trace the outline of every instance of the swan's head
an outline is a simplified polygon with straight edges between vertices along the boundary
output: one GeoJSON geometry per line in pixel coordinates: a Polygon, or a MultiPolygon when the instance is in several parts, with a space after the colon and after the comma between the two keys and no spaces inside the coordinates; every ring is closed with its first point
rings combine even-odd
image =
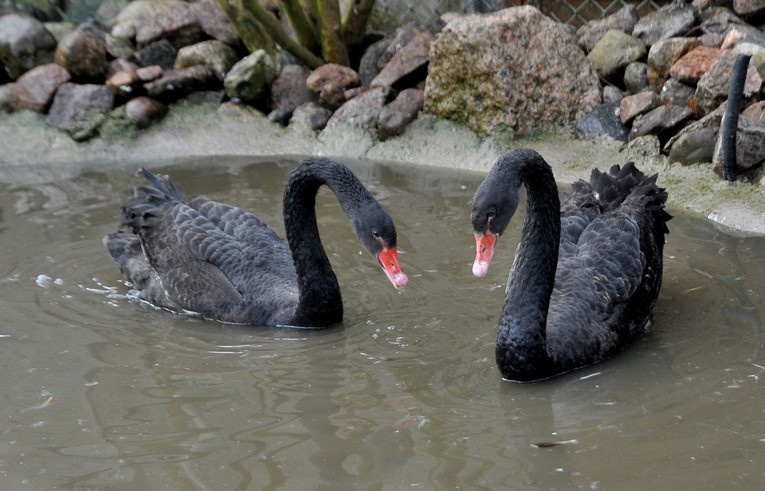
{"type": "Polygon", "coordinates": [[[487,273],[499,236],[504,232],[517,208],[519,199],[518,186],[508,173],[501,158],[477,189],[473,199],[471,214],[471,222],[476,244],[476,255],[472,270],[474,275],[480,277],[487,273]]]}
{"type": "Polygon", "coordinates": [[[357,238],[372,255],[376,257],[384,272],[395,288],[400,289],[404,288],[408,282],[408,278],[400,266],[397,248],[397,234],[392,219],[376,201],[362,208],[352,222],[352,227],[357,238]]]}

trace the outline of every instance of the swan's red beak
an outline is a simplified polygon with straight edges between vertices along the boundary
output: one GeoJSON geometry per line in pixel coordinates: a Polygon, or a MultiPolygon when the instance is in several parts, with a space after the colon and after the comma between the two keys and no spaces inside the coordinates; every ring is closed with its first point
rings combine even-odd
{"type": "Polygon", "coordinates": [[[400,289],[405,287],[408,281],[408,277],[403,272],[399,263],[397,248],[393,247],[394,248],[384,248],[377,256],[379,262],[388,278],[394,286],[395,288],[400,289]]]}
{"type": "Polygon", "coordinates": [[[476,247],[476,255],[472,270],[473,274],[477,277],[483,277],[487,272],[492,259],[494,250],[498,236],[488,231],[484,233],[475,235],[476,247]]]}

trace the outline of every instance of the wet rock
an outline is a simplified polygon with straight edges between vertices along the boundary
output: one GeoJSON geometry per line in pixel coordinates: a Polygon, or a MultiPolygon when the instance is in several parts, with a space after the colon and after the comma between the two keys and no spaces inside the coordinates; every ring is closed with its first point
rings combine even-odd
{"type": "Polygon", "coordinates": [[[173,69],[177,54],[177,50],[171,45],[169,41],[163,39],[156,42],[152,43],[136,52],[135,57],[138,62],[141,66],[147,66],[158,65],[165,69],[173,69]]]}
{"type": "Polygon", "coordinates": [[[348,67],[332,63],[328,63],[319,67],[310,74],[306,81],[307,87],[319,96],[319,103],[332,110],[339,108],[345,101],[344,91],[359,84],[359,76],[355,71],[348,67]]]}
{"type": "Polygon", "coordinates": [[[578,45],[587,52],[591,51],[594,46],[607,31],[612,30],[617,30],[631,35],[635,25],[639,18],[635,5],[627,5],[612,15],[598,21],[591,21],[579,28],[577,32],[578,40],[578,45]]]}
{"type": "Polygon", "coordinates": [[[295,109],[299,106],[315,99],[314,93],[307,88],[306,81],[310,73],[307,69],[299,65],[293,64],[284,67],[274,81],[271,88],[271,106],[274,108],[268,116],[269,121],[287,124],[295,109]]]}
{"type": "Polygon", "coordinates": [[[679,81],[689,84],[695,85],[700,79],[717,61],[722,56],[723,50],[702,46],[698,46],[677,60],[672,66],[670,70],[670,75],[679,81]]]}
{"type": "Polygon", "coordinates": [[[53,36],[57,43],[61,41],[64,37],[77,29],[77,25],[73,23],[69,22],[45,22],[44,26],[53,36]]]}
{"type": "Polygon", "coordinates": [[[175,69],[185,68],[196,65],[204,65],[211,69],[218,79],[223,81],[227,73],[238,61],[239,57],[232,47],[218,40],[209,40],[200,42],[180,49],[177,54],[174,65],[175,69]]]}
{"type": "Polygon", "coordinates": [[[84,85],[66,83],[61,86],[57,92],[47,118],[48,123],[67,132],[75,141],[81,141],[95,136],[100,125],[108,112],[112,109],[114,102],[114,93],[103,85],[88,84],[84,85]]]}
{"type": "Polygon", "coordinates": [[[401,91],[393,101],[383,107],[380,112],[377,123],[378,135],[382,140],[401,134],[406,126],[414,120],[424,104],[424,91],[410,88],[401,91]]]}
{"type": "Polygon", "coordinates": [[[590,139],[600,135],[605,135],[615,140],[626,142],[628,137],[628,130],[622,123],[619,118],[619,107],[613,104],[600,104],[577,124],[578,129],[583,138],[590,139]]]}
{"type": "Polygon", "coordinates": [[[0,65],[4,65],[7,71],[13,79],[17,79],[25,72],[38,65],[53,62],[53,52],[56,46],[56,42],[53,36],[40,22],[25,15],[12,13],[0,16],[0,65]]]}
{"type": "Polygon", "coordinates": [[[131,72],[136,71],[139,67],[134,63],[122,58],[117,58],[108,63],[106,76],[109,77],[120,71],[131,72]]]}
{"type": "Polygon", "coordinates": [[[425,110],[436,115],[463,123],[478,133],[484,135],[507,130],[518,133],[535,132],[572,125],[600,103],[600,86],[597,75],[576,45],[574,36],[560,24],[543,15],[534,7],[526,6],[506,9],[493,14],[460,17],[450,22],[432,44],[425,91],[425,110]]]}
{"type": "Polygon", "coordinates": [[[174,100],[184,96],[194,91],[206,88],[216,79],[215,75],[208,67],[201,65],[194,66],[182,69],[165,71],[161,77],[145,84],[144,86],[146,93],[149,97],[155,98],[164,101],[174,100]]]}
{"type": "Polygon", "coordinates": [[[329,120],[332,116],[333,112],[315,102],[311,102],[298,106],[295,110],[290,121],[290,125],[308,128],[313,131],[319,131],[326,127],[329,120]]]}
{"type": "MultiPolygon", "coordinates": [[[[714,65],[702,76],[697,85],[695,96],[695,108],[701,114],[706,114],[721,104],[727,98],[730,79],[737,55],[729,50],[722,54],[714,65]]],[[[744,92],[743,97],[747,98],[759,92],[763,84],[763,80],[755,67],[750,63],[744,85],[744,92]]]]}
{"type": "Polygon", "coordinates": [[[653,134],[661,137],[666,136],[666,132],[670,132],[682,123],[688,120],[692,115],[691,110],[686,107],[682,107],[671,105],[662,105],[643,115],[637,117],[633,122],[632,129],[629,136],[630,140],[642,136],[653,134]]]}
{"type": "Polygon", "coordinates": [[[268,97],[271,83],[276,79],[276,68],[272,59],[264,50],[258,50],[236,63],[227,74],[224,80],[224,89],[229,98],[242,100],[246,102],[255,103],[268,97]]]}
{"type": "Polygon", "coordinates": [[[632,62],[626,66],[623,80],[625,87],[629,93],[636,93],[641,91],[649,85],[647,74],[647,64],[640,62],[632,62]]]}
{"type": "Polygon", "coordinates": [[[603,94],[602,98],[604,104],[614,104],[618,105],[625,96],[626,94],[620,89],[612,85],[607,85],[603,87],[603,94]]]}
{"type": "MultiPolygon", "coordinates": [[[[391,87],[397,82],[418,70],[423,69],[427,66],[430,48],[433,37],[425,28],[414,29],[414,35],[411,40],[397,50],[390,60],[371,82],[369,87],[391,87]]],[[[426,73],[423,73],[421,78],[425,78],[426,73]]]]}
{"type": "Polygon", "coordinates": [[[130,100],[125,105],[125,115],[127,120],[131,123],[140,128],[145,128],[158,121],[164,118],[168,110],[167,106],[156,100],[145,96],[141,96],[130,100]]]}
{"type": "Polygon", "coordinates": [[[647,63],[648,67],[647,76],[651,85],[656,88],[662,86],[669,76],[670,70],[678,59],[701,44],[697,38],[678,37],[661,40],[653,44],[648,53],[647,63]]]}
{"type": "Polygon", "coordinates": [[[189,4],[181,3],[164,9],[136,26],[136,41],[138,46],[142,47],[162,39],[166,39],[177,49],[199,42],[202,36],[202,31],[197,19],[190,10],[189,4]]]}
{"type": "Polygon", "coordinates": [[[587,57],[593,67],[600,76],[604,77],[608,77],[623,69],[629,64],[643,58],[647,52],[644,43],[637,38],[616,30],[611,30],[604,34],[589,53],[587,57]]]}
{"type": "Polygon", "coordinates": [[[637,22],[633,31],[632,35],[641,39],[646,45],[651,46],[660,40],[685,35],[693,27],[697,20],[696,11],[691,5],[680,2],[673,2],[643,17],[637,22]]]}
{"type": "Polygon", "coordinates": [[[66,69],[53,63],[38,66],[24,73],[12,86],[10,96],[9,107],[12,112],[26,109],[41,113],[45,112],[50,105],[59,87],[70,80],[71,76],[66,69]]]}
{"type": "Polygon", "coordinates": [[[660,98],[652,91],[645,91],[637,94],[624,97],[621,102],[619,108],[620,121],[624,124],[628,124],[635,118],[652,110],[660,105],[660,98]]]}
{"type": "Polygon", "coordinates": [[[327,123],[323,133],[328,133],[328,136],[335,132],[335,136],[344,131],[344,126],[350,126],[362,129],[371,134],[376,134],[376,127],[379,116],[382,109],[388,101],[392,91],[387,87],[381,87],[368,90],[363,94],[343,104],[332,116],[327,123]]]}
{"type": "Polygon", "coordinates": [[[87,32],[80,30],[76,30],[65,37],[58,45],[55,52],[55,61],[69,71],[75,79],[98,81],[103,79],[107,71],[106,50],[106,43],[99,38],[87,32]]]}
{"type": "Polygon", "coordinates": [[[695,94],[695,88],[685,84],[671,77],[663,86],[659,94],[662,104],[671,104],[679,106],[688,106],[695,94]]]}
{"type": "Polygon", "coordinates": [[[232,23],[215,0],[200,0],[190,5],[190,12],[195,17],[203,32],[212,38],[232,46],[240,44],[239,37],[232,23]]]}
{"type": "Polygon", "coordinates": [[[678,163],[684,165],[688,165],[707,162],[712,162],[715,144],[718,138],[719,127],[714,128],[699,128],[685,132],[674,141],[670,148],[668,159],[669,163],[678,163]]]}

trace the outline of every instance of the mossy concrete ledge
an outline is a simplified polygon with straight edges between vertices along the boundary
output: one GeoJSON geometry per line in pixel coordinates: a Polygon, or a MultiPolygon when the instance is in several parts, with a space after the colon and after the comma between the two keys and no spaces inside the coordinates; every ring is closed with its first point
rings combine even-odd
{"type": "Polygon", "coordinates": [[[502,153],[517,147],[530,147],[539,151],[552,166],[558,181],[563,185],[587,176],[592,167],[604,168],[632,160],[646,173],[660,173],[659,184],[669,191],[669,206],[676,211],[685,211],[711,219],[725,232],[742,236],[765,236],[765,184],[761,175],[753,182],[727,183],[711,171],[711,164],[685,166],[668,164],[666,158],[636,147],[627,147],[611,140],[583,141],[564,135],[548,135],[522,139],[482,138],[463,126],[423,113],[399,136],[379,142],[363,129],[351,125],[318,134],[297,124],[285,128],[270,122],[258,111],[227,103],[221,106],[180,103],[175,106],[164,120],[148,129],[138,130],[116,114],[104,122],[100,130],[100,137],[86,142],[75,142],[66,134],[48,125],[42,115],[26,111],[12,114],[0,114],[0,184],[27,184],[68,178],[83,170],[154,167],[194,157],[230,156],[238,161],[274,156],[324,155],[340,159],[391,161],[485,173],[502,153]]]}

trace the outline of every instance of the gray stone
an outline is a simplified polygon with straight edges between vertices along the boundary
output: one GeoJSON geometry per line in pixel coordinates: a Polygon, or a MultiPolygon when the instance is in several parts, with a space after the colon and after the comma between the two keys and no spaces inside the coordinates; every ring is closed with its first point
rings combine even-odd
{"type": "Polygon", "coordinates": [[[347,102],[334,113],[328,122],[324,132],[336,133],[341,132],[345,126],[350,126],[359,128],[371,134],[375,134],[376,127],[380,112],[386,103],[391,93],[391,89],[384,87],[379,87],[367,91],[361,95],[347,102]]]}
{"type": "Polygon", "coordinates": [[[628,92],[633,94],[639,92],[648,87],[647,64],[640,62],[632,62],[626,66],[623,81],[628,92]]]}
{"type": "Polygon", "coordinates": [[[401,91],[393,101],[383,107],[379,115],[377,123],[378,135],[382,140],[401,134],[406,126],[414,120],[424,104],[424,91],[410,88],[401,91]]]}
{"type": "Polygon", "coordinates": [[[684,55],[695,48],[700,45],[700,41],[696,38],[679,37],[660,40],[653,44],[649,50],[647,59],[648,69],[647,76],[651,85],[656,88],[661,87],[668,78],[673,64],[684,55]]]}
{"type": "Polygon", "coordinates": [[[599,75],[606,78],[615,74],[626,67],[630,63],[641,60],[646,55],[646,48],[644,43],[639,39],[635,37],[616,30],[612,30],[605,33],[589,53],[587,57],[593,67],[599,75]]]}
{"type": "Polygon", "coordinates": [[[56,41],[51,33],[38,21],[25,15],[12,13],[0,16],[0,65],[4,65],[11,77],[16,80],[25,72],[38,65],[53,62],[53,52],[56,46],[56,41]]]}
{"type": "Polygon", "coordinates": [[[64,37],[77,29],[77,25],[71,22],[65,22],[48,22],[44,23],[44,27],[52,34],[56,41],[56,43],[60,42],[64,37]]]}
{"type": "Polygon", "coordinates": [[[661,104],[658,96],[653,92],[649,90],[632,95],[624,97],[620,103],[619,109],[620,119],[622,123],[626,124],[630,123],[633,119],[652,110],[661,104]]]}
{"type": "Polygon", "coordinates": [[[368,87],[372,81],[382,69],[377,63],[383,56],[387,56],[387,49],[393,41],[393,37],[386,37],[374,43],[367,48],[360,61],[358,73],[361,86],[368,87]]]}
{"type": "Polygon", "coordinates": [[[684,35],[693,27],[696,22],[697,18],[696,10],[691,5],[680,2],[673,2],[643,17],[637,22],[633,31],[632,35],[641,39],[646,45],[651,46],[659,40],[684,35]]]}
{"type": "Polygon", "coordinates": [[[602,98],[604,104],[614,104],[619,105],[621,101],[625,96],[625,94],[622,90],[615,86],[609,84],[603,87],[603,94],[602,98]]]}
{"type": "Polygon", "coordinates": [[[106,59],[106,43],[101,39],[85,31],[76,30],[65,37],[58,45],[55,52],[55,62],[67,69],[76,79],[88,81],[102,81],[107,71],[108,65],[106,59]]]}
{"type": "MultiPolygon", "coordinates": [[[[695,94],[695,106],[697,111],[702,114],[706,114],[718,106],[727,99],[731,74],[738,54],[726,50],[710,70],[705,73],[698,82],[695,94]]],[[[747,73],[744,85],[744,97],[749,97],[760,92],[763,85],[763,80],[754,65],[750,64],[747,73]]]]}
{"type": "MultiPolygon", "coordinates": [[[[739,172],[745,172],[754,167],[762,164],[765,160],[765,130],[765,125],[755,124],[746,119],[739,119],[736,135],[736,165],[739,172]]],[[[720,152],[721,144],[721,139],[718,138],[715,147],[712,161],[714,165],[714,170],[717,174],[722,175],[722,161],[720,152]]]]}
{"type": "Polygon", "coordinates": [[[673,78],[669,78],[663,86],[659,94],[662,104],[671,104],[679,106],[687,106],[693,98],[695,93],[695,88],[685,84],[673,78]]]}
{"type": "Polygon", "coordinates": [[[145,84],[144,86],[147,96],[164,101],[171,101],[184,96],[194,91],[206,89],[216,78],[213,72],[207,67],[203,65],[197,65],[187,68],[167,71],[163,73],[161,77],[145,84]]]}
{"type": "Polygon", "coordinates": [[[634,27],[639,18],[635,5],[626,5],[614,14],[598,21],[591,21],[579,28],[577,32],[578,40],[578,45],[587,52],[591,51],[594,46],[607,31],[612,30],[618,30],[628,34],[632,33],[634,27]]]}
{"type": "Polygon", "coordinates": [[[268,115],[268,119],[273,122],[277,122],[283,124],[287,124],[293,113],[296,108],[301,105],[314,100],[316,98],[313,92],[309,90],[306,84],[306,80],[311,72],[299,65],[292,64],[284,67],[274,81],[271,87],[271,100],[272,112],[268,115]]]}
{"type": "Polygon", "coordinates": [[[761,0],[733,0],[733,10],[738,15],[747,18],[754,18],[765,14],[765,3],[761,0]]]}
{"type": "MultiPolygon", "coordinates": [[[[424,69],[428,63],[430,47],[433,39],[431,34],[425,28],[419,28],[415,33],[411,40],[399,48],[382,70],[375,77],[370,84],[370,87],[391,87],[400,80],[419,69],[424,69]]],[[[426,73],[422,73],[422,79],[426,77],[426,73]]]]}
{"type": "Polygon", "coordinates": [[[228,97],[251,103],[258,102],[268,97],[271,84],[276,79],[276,68],[272,59],[264,50],[258,50],[236,63],[227,74],[224,80],[224,88],[228,97]]]}
{"type": "Polygon", "coordinates": [[[183,3],[165,8],[136,26],[136,40],[138,47],[142,47],[162,39],[166,39],[177,49],[199,42],[202,36],[202,31],[197,19],[190,10],[189,4],[183,3]]]}
{"type": "Polygon", "coordinates": [[[698,128],[696,129],[684,132],[674,141],[670,148],[668,159],[670,163],[679,163],[683,165],[687,165],[699,163],[712,162],[714,151],[716,140],[717,142],[719,128],[698,128]]]}
{"type": "Polygon", "coordinates": [[[451,21],[432,44],[425,93],[425,110],[436,115],[463,123],[478,133],[485,135],[498,131],[521,133],[542,131],[563,126],[571,126],[600,103],[600,85],[597,75],[575,43],[575,38],[560,24],[543,15],[534,7],[527,6],[507,9],[493,14],[464,16],[451,21]]]}
{"type": "Polygon", "coordinates": [[[629,138],[632,139],[650,134],[662,136],[667,130],[674,130],[677,126],[686,121],[692,116],[691,110],[686,107],[682,107],[670,105],[662,105],[643,115],[639,116],[634,120],[631,132],[629,138]]]}
{"type": "Polygon", "coordinates": [[[233,24],[215,0],[200,0],[191,4],[190,9],[191,14],[196,18],[203,32],[212,38],[232,46],[240,44],[239,37],[233,24]]]}
{"type": "Polygon", "coordinates": [[[26,72],[12,85],[8,106],[12,112],[26,109],[41,113],[46,111],[50,105],[59,87],[69,81],[71,76],[66,69],[53,63],[37,66],[26,72]]]}
{"type": "Polygon", "coordinates": [[[332,116],[333,112],[315,102],[311,102],[300,105],[295,109],[290,122],[291,126],[308,128],[312,131],[319,131],[326,127],[329,120],[332,116]]]}
{"type": "Polygon", "coordinates": [[[112,109],[114,102],[114,93],[105,86],[91,84],[83,85],[67,83],[61,86],[57,92],[47,118],[48,123],[67,132],[74,140],[81,141],[93,137],[108,112],[112,109]]]}
{"type": "Polygon", "coordinates": [[[177,54],[177,50],[171,45],[169,41],[163,39],[146,46],[135,53],[135,58],[141,66],[149,66],[158,65],[165,69],[173,69],[177,54]]]}
{"type": "Polygon", "coordinates": [[[619,141],[626,142],[628,137],[628,129],[621,122],[619,116],[619,107],[611,104],[600,104],[577,124],[577,128],[584,139],[591,139],[600,135],[605,135],[615,140],[619,141]]]}
{"type": "Polygon", "coordinates": [[[174,65],[175,70],[195,65],[204,65],[211,69],[218,79],[223,81],[227,73],[238,61],[239,57],[232,47],[218,40],[210,40],[201,42],[181,48],[177,54],[174,65]]]}
{"type": "Polygon", "coordinates": [[[105,38],[107,52],[112,56],[116,58],[128,58],[132,57],[136,50],[135,46],[130,38],[126,38],[116,37],[108,33],[105,38]]]}

